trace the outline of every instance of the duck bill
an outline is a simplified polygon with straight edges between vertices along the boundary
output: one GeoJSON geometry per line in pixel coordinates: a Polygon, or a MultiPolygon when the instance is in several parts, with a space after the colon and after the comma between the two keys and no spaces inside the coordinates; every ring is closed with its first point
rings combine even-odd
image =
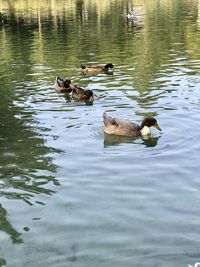
{"type": "Polygon", "coordinates": [[[161,129],[158,124],[155,124],[154,126],[157,130],[161,131],[161,129]]]}
{"type": "Polygon", "coordinates": [[[70,88],[73,90],[75,88],[75,84],[71,82],[70,84],[70,88]]]}

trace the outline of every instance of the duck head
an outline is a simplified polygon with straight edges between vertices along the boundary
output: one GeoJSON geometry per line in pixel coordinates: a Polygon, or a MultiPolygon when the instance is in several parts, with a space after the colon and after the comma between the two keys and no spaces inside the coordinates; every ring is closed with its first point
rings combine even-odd
{"type": "Polygon", "coordinates": [[[147,135],[151,133],[151,132],[150,128],[153,127],[160,131],[161,131],[161,129],[158,124],[156,119],[154,118],[148,117],[144,119],[142,123],[140,129],[141,127],[141,134],[143,135],[147,135]]]}
{"type": "Polygon", "coordinates": [[[85,92],[86,98],[87,96],[88,101],[93,101],[94,99],[93,92],[90,90],[86,90],[85,92]]]}
{"type": "Polygon", "coordinates": [[[64,87],[68,88],[72,88],[73,86],[71,80],[67,79],[64,81],[64,87]]]}
{"type": "Polygon", "coordinates": [[[86,69],[86,66],[83,64],[81,64],[81,69],[86,69]]]}
{"type": "Polygon", "coordinates": [[[109,69],[111,69],[115,66],[111,63],[107,63],[109,64],[106,64],[104,68],[107,69],[111,68],[109,69]]]}

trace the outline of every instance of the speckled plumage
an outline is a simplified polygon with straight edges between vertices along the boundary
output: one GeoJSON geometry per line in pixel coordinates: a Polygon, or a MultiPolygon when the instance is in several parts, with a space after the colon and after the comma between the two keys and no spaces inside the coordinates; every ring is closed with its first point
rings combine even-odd
{"type": "Polygon", "coordinates": [[[89,101],[93,101],[93,92],[90,90],[86,90],[82,88],[75,85],[73,88],[72,93],[72,98],[76,100],[89,101]]]}

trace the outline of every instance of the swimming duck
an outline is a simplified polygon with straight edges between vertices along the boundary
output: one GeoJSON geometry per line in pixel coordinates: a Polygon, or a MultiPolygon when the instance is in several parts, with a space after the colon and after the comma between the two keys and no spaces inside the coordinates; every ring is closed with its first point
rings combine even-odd
{"type": "Polygon", "coordinates": [[[55,84],[54,86],[56,91],[59,92],[65,92],[69,93],[72,92],[73,87],[71,81],[72,80],[67,79],[65,80],[61,78],[58,76],[57,78],[56,76],[55,84]]]}
{"type": "Polygon", "coordinates": [[[85,65],[81,64],[82,73],[87,74],[94,74],[92,75],[103,73],[112,73],[113,71],[113,67],[115,66],[111,63],[110,63],[103,66],[87,65],[85,65]]]}
{"type": "Polygon", "coordinates": [[[131,122],[127,120],[120,119],[107,116],[106,112],[105,111],[103,115],[104,127],[104,132],[108,134],[123,136],[142,136],[149,135],[151,132],[150,128],[154,126],[157,130],[161,131],[161,129],[158,124],[156,119],[151,117],[144,118],[144,119],[141,124],[141,125],[131,122]]]}
{"type": "Polygon", "coordinates": [[[86,90],[75,85],[73,88],[72,93],[72,98],[75,100],[90,101],[92,102],[94,100],[93,96],[93,92],[90,90],[86,90]]]}
{"type": "Polygon", "coordinates": [[[127,14],[127,18],[130,19],[134,19],[136,15],[134,11],[130,9],[129,10],[127,14]]]}

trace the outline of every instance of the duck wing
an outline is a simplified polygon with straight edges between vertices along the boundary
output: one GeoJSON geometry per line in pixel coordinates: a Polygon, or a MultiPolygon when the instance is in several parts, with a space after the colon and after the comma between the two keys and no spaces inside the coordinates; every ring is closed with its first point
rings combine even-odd
{"type": "Polygon", "coordinates": [[[108,116],[107,115],[105,112],[103,115],[104,127],[104,131],[109,134],[119,135],[128,136],[137,136],[141,135],[140,128],[140,126],[135,123],[132,122],[127,120],[116,118],[108,116]]]}
{"type": "Polygon", "coordinates": [[[84,94],[85,92],[86,91],[82,88],[75,85],[73,89],[73,93],[78,94],[84,94]]]}
{"type": "Polygon", "coordinates": [[[82,88],[75,85],[72,91],[72,97],[76,100],[84,100],[85,96],[85,90],[82,88]]]}

